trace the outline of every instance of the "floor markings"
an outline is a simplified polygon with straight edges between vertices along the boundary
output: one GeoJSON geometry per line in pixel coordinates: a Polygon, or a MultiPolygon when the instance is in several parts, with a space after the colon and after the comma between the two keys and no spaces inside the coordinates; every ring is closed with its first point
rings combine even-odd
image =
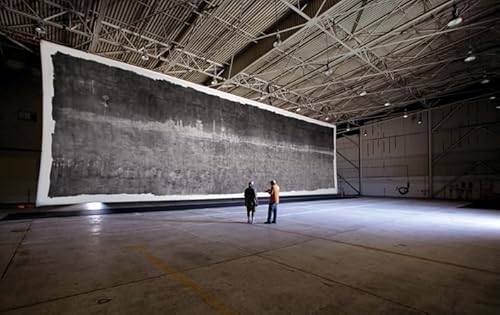
{"type": "Polygon", "coordinates": [[[186,275],[171,266],[161,258],[151,253],[147,247],[141,244],[128,246],[130,248],[139,252],[151,263],[168,275],[173,277],[179,284],[189,289],[220,314],[225,315],[239,314],[239,313],[223,303],[220,299],[206,289],[202,287],[186,275]]]}
{"type": "MultiPolygon", "coordinates": [[[[305,237],[311,237],[316,239],[348,246],[360,248],[371,251],[374,251],[387,254],[400,256],[424,261],[438,264],[445,265],[467,270],[490,274],[491,275],[499,276],[500,272],[481,268],[474,267],[432,258],[425,257],[381,248],[355,243],[340,240],[323,236],[315,236],[304,233],[286,230],[281,228],[274,228],[274,230],[286,233],[304,236],[305,237]]],[[[331,236],[335,237],[335,234],[331,236]]]]}
{"type": "Polygon", "coordinates": [[[24,230],[24,233],[21,239],[15,249],[7,265],[4,270],[0,279],[4,279],[15,257],[18,251],[25,239],[27,235],[31,228],[33,220],[32,219],[29,223],[28,227],[24,230]]]}

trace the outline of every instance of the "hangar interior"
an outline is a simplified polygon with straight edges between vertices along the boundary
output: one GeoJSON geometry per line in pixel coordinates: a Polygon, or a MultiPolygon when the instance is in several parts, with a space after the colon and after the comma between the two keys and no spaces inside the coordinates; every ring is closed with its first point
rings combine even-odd
{"type": "Polygon", "coordinates": [[[500,2],[493,0],[168,0],[81,0],[0,0],[0,267],[0,312],[7,314],[170,313],[193,314],[498,314],[500,310],[500,104],[498,99],[500,2]],[[266,180],[275,178],[285,191],[276,225],[263,225],[267,213],[266,180]],[[140,203],[141,199],[123,199],[127,203],[100,203],[107,194],[180,195],[182,203],[140,203]],[[255,176],[261,203],[256,209],[257,224],[247,224],[242,192],[251,176],[255,176]],[[67,164],[90,163],[85,156],[116,152],[103,161],[97,182],[89,180],[91,173],[61,172],[67,164]],[[41,178],[50,183],[45,199],[92,194],[91,203],[64,202],[59,206],[34,207],[39,199],[41,178]],[[96,79],[117,93],[85,94],[74,75],[78,73],[85,84],[91,68],[96,79]],[[81,61],[59,55],[44,59],[42,43],[58,44],[61,52],[72,51],[81,61]],[[193,197],[232,191],[242,196],[210,201],[193,197]],[[141,78],[85,62],[85,58],[140,74],[141,78]],[[183,118],[180,125],[154,125],[160,116],[183,118]],[[147,181],[151,169],[163,171],[168,181],[147,181]],[[74,110],[98,102],[104,112],[82,112],[74,110]],[[121,117],[116,105],[135,105],[133,112],[121,117]],[[169,111],[160,113],[158,99],[170,101],[169,111]],[[184,170],[166,174],[162,168],[181,164],[184,170]],[[113,182],[111,169],[116,168],[125,180],[113,182]],[[55,98],[48,98],[47,81],[53,86],[55,98]],[[323,189],[334,189],[336,194],[312,194],[323,189]],[[66,152],[73,154],[70,162],[57,156],[66,152]],[[162,147],[150,139],[169,138],[162,147]],[[48,76],[43,60],[56,70],[48,76]],[[56,122],[54,131],[46,123],[51,116],[56,122]],[[44,163],[43,154],[49,149],[51,161],[44,163]],[[135,134],[123,132],[125,126],[133,126],[135,134]],[[205,119],[213,122],[210,136],[205,119]],[[300,191],[304,194],[287,196],[288,191],[300,191]],[[198,91],[191,94],[181,84],[198,91]],[[212,144],[215,158],[209,160],[212,144]]]}

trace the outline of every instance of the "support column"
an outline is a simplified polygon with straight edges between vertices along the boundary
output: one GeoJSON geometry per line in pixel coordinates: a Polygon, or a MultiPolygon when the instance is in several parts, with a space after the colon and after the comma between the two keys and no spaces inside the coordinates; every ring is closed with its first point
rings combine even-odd
{"type": "Polygon", "coordinates": [[[433,131],[432,124],[432,118],[431,109],[430,109],[428,110],[427,111],[427,121],[428,145],[428,198],[432,198],[434,193],[433,192],[433,168],[432,147],[432,129],[433,131]]]}
{"type": "Polygon", "coordinates": [[[362,148],[361,139],[361,129],[359,129],[358,139],[358,160],[359,170],[358,174],[359,188],[359,194],[361,197],[363,193],[362,184],[362,162],[361,157],[362,159],[362,155],[361,146],[362,148]]]}

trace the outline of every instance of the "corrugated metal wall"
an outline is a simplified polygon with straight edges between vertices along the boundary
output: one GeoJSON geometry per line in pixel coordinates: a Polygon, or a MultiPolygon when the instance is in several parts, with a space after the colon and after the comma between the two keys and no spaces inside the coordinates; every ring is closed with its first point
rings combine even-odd
{"type": "Polygon", "coordinates": [[[355,189],[359,190],[359,172],[355,166],[359,165],[359,153],[357,143],[361,137],[361,195],[370,196],[412,197],[427,198],[432,195],[436,198],[473,200],[480,199],[491,199],[500,195],[500,110],[496,109],[494,103],[486,98],[482,100],[459,105],[445,106],[431,112],[432,174],[432,184],[429,180],[429,144],[428,112],[413,114],[405,119],[403,117],[371,124],[361,128],[361,135],[352,135],[338,138],[337,144],[338,156],[338,172],[345,180],[339,179],[339,193],[350,194],[357,194],[355,189]]]}

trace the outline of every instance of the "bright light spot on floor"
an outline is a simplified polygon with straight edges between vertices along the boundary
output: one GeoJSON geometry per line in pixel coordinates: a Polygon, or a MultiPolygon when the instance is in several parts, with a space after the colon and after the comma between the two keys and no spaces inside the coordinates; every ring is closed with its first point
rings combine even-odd
{"type": "Polygon", "coordinates": [[[87,210],[100,210],[104,208],[104,204],[100,202],[90,202],[92,203],[88,203],[85,205],[87,210]]]}
{"type": "Polygon", "coordinates": [[[478,230],[491,229],[500,231],[500,216],[490,214],[468,213],[464,212],[456,213],[434,213],[429,216],[419,216],[414,218],[413,221],[423,227],[426,227],[430,225],[438,225],[442,228],[448,227],[454,229],[471,229],[478,230]]]}
{"type": "Polygon", "coordinates": [[[100,215],[92,215],[87,217],[90,225],[90,232],[95,235],[99,235],[102,229],[102,216],[100,215]]]}
{"type": "Polygon", "coordinates": [[[465,225],[463,226],[471,226],[482,227],[487,228],[500,229],[500,218],[496,217],[486,216],[482,216],[478,217],[470,215],[471,216],[463,216],[461,222],[459,222],[465,225]]]}

